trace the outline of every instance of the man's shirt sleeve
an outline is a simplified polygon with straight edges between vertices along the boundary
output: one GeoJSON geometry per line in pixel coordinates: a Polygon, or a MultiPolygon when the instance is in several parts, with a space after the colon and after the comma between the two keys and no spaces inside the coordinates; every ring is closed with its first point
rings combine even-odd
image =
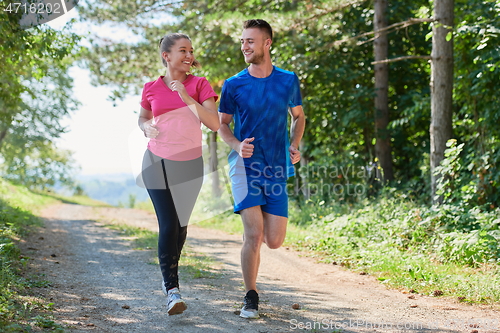
{"type": "Polygon", "coordinates": [[[290,98],[289,105],[292,108],[297,106],[302,105],[302,100],[300,90],[300,85],[298,77],[295,73],[294,76],[292,85],[290,98]]]}
{"type": "Polygon", "coordinates": [[[229,85],[227,80],[226,80],[223,85],[221,95],[218,112],[234,115],[236,111],[237,107],[234,99],[232,95],[231,90],[230,83],[229,85]]]}

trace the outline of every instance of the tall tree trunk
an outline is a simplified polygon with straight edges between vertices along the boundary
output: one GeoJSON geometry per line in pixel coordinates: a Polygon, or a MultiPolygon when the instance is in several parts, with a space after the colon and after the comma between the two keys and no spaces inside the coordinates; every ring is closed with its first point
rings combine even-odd
{"type": "Polygon", "coordinates": [[[430,87],[431,89],[431,113],[430,136],[430,162],[431,180],[432,198],[435,198],[437,181],[441,175],[434,175],[434,171],[443,159],[447,141],[452,138],[452,114],[453,72],[453,44],[452,31],[454,23],[454,0],[434,0],[434,17],[436,21],[433,26],[432,48],[431,77],[430,87]],[[447,39],[448,33],[451,38],[447,39]]]}
{"type": "Polygon", "coordinates": [[[209,168],[212,175],[212,195],[216,198],[220,197],[221,193],[220,180],[218,170],[218,165],[217,142],[217,132],[209,132],[209,145],[210,157],[209,168]]]}
{"type": "Polygon", "coordinates": [[[8,129],[7,128],[3,130],[0,133],[0,149],[3,143],[4,138],[5,139],[8,129]]]}
{"type": "MultiPolygon", "coordinates": [[[[378,164],[383,169],[383,178],[384,182],[393,180],[392,156],[391,152],[390,137],[387,127],[389,122],[388,97],[388,63],[374,64],[375,80],[375,134],[376,138],[375,151],[378,160],[378,164]]],[[[386,60],[388,53],[388,40],[386,32],[375,33],[374,48],[374,55],[375,61],[386,60]]],[[[375,0],[374,29],[376,31],[387,27],[387,0],[375,0]]]]}

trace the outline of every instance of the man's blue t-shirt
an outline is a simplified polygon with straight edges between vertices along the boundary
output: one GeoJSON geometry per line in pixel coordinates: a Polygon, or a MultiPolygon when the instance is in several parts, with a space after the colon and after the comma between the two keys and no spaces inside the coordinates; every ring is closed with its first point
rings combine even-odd
{"type": "MultiPolygon", "coordinates": [[[[290,176],[294,176],[294,169],[289,156],[288,109],[302,104],[299,82],[297,74],[273,66],[273,72],[266,78],[257,78],[250,75],[247,69],[226,80],[222,89],[219,112],[233,115],[234,126],[233,133],[238,140],[242,141],[246,138],[254,137],[254,151],[252,157],[243,159],[247,176],[254,177],[262,176],[275,181],[284,181],[290,176]]],[[[241,158],[233,149],[229,156],[230,176],[237,172],[236,164],[241,164],[241,158]]]]}

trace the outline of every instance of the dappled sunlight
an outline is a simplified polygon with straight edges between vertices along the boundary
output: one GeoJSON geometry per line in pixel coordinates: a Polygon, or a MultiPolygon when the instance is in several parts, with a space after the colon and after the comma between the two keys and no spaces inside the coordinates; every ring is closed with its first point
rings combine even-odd
{"type": "Polygon", "coordinates": [[[109,317],[106,317],[106,320],[119,324],[127,324],[136,323],[140,320],[137,319],[127,318],[109,317]]]}

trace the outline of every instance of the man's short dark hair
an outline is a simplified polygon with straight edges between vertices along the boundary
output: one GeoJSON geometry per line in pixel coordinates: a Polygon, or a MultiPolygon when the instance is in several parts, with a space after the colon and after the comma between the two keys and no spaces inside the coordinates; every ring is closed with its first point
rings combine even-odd
{"type": "Polygon", "coordinates": [[[262,31],[268,35],[268,38],[273,39],[273,34],[272,29],[269,23],[264,20],[260,19],[252,19],[245,21],[243,24],[243,29],[256,28],[260,29],[262,31]]]}

